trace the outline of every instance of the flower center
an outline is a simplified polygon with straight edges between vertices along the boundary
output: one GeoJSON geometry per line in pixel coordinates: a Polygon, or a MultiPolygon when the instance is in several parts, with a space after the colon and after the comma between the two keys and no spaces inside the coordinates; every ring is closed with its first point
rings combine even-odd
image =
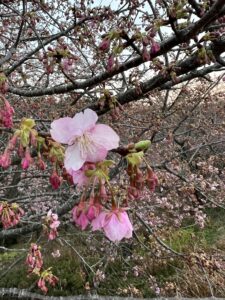
{"type": "Polygon", "coordinates": [[[81,136],[76,138],[76,142],[79,144],[79,148],[81,153],[81,157],[84,159],[86,159],[87,154],[90,153],[94,153],[95,151],[94,141],[93,141],[88,133],[85,133],[81,136]]]}

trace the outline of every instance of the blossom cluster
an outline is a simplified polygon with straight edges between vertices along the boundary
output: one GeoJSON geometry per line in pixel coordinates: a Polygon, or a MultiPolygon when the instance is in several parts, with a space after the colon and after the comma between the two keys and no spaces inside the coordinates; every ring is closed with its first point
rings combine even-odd
{"type": "MultiPolygon", "coordinates": [[[[74,207],[72,211],[72,217],[74,222],[84,231],[90,223],[92,231],[98,230],[102,230],[108,239],[114,242],[126,238],[132,237],[133,227],[129,219],[127,212],[128,201],[125,201],[125,207],[121,206],[121,199],[116,199],[114,191],[109,182],[109,168],[114,162],[105,160],[109,150],[118,148],[119,144],[119,137],[113,129],[106,125],[100,124],[96,124],[98,117],[96,113],[87,108],[84,112],[78,113],[72,118],[68,117],[61,118],[52,122],[50,131],[53,139],[57,142],[68,145],[65,151],[64,165],[67,172],[72,176],[73,182],[79,189],[84,189],[79,204],[74,207]],[[87,191],[90,187],[90,192],[87,191]]],[[[142,161],[143,151],[148,148],[149,140],[144,142],[135,144],[134,146],[127,149],[128,173],[130,177],[130,185],[128,189],[128,199],[140,197],[141,192],[145,184],[153,192],[158,180],[152,169],[148,167],[146,176],[143,176],[139,166],[142,161]]]]}
{"type": "Polygon", "coordinates": [[[16,225],[19,223],[20,219],[24,214],[24,212],[22,208],[16,203],[12,203],[12,204],[5,202],[0,202],[0,220],[2,224],[4,229],[8,229],[8,228],[16,225]]]}
{"type": "Polygon", "coordinates": [[[58,219],[58,215],[54,213],[52,213],[52,210],[49,210],[46,217],[44,219],[45,225],[44,223],[45,232],[47,233],[49,241],[50,240],[54,240],[58,235],[58,234],[57,230],[60,224],[60,221],[58,219]]]}
{"type": "Polygon", "coordinates": [[[96,113],[89,109],[84,110],[86,111],[77,114],[72,118],[67,117],[56,120],[51,124],[51,134],[53,139],[58,142],[69,145],[65,152],[64,166],[73,179],[74,183],[81,187],[86,186],[92,182],[92,190],[90,194],[89,199],[84,193],[78,206],[75,206],[72,212],[74,222],[84,230],[90,222],[93,230],[103,230],[106,236],[113,241],[118,241],[125,237],[129,239],[132,235],[132,226],[125,210],[119,208],[113,199],[111,211],[104,211],[102,202],[107,200],[113,197],[112,193],[107,193],[108,181],[108,167],[111,163],[107,161],[104,162],[109,150],[119,147],[119,137],[112,128],[103,124],[96,124],[98,118],[96,113]]]}
{"type": "Polygon", "coordinates": [[[29,274],[33,274],[38,276],[38,280],[37,284],[40,289],[46,294],[48,290],[46,283],[48,283],[52,286],[55,286],[58,281],[58,278],[52,274],[51,268],[45,269],[47,270],[42,270],[43,266],[43,259],[40,246],[34,243],[32,243],[28,254],[26,259],[26,263],[28,267],[28,270],[29,274]]]}
{"type": "Polygon", "coordinates": [[[11,156],[14,150],[17,148],[18,155],[21,157],[21,166],[23,170],[28,169],[33,162],[32,154],[31,153],[32,147],[38,150],[38,160],[37,164],[41,169],[45,169],[45,164],[41,157],[40,150],[41,146],[44,142],[44,139],[41,137],[39,137],[37,132],[34,128],[35,124],[34,120],[30,119],[22,119],[20,126],[20,128],[15,131],[13,136],[8,143],[3,154],[0,157],[0,166],[6,169],[11,165],[11,156]]]}
{"type": "MultiPolygon", "coordinates": [[[[112,162],[105,160],[109,150],[119,147],[119,136],[109,126],[101,124],[96,124],[98,118],[96,113],[89,109],[84,110],[86,111],[77,114],[72,118],[67,117],[56,120],[51,124],[51,136],[56,142],[68,145],[65,151],[64,165],[67,171],[72,177],[74,183],[80,188],[84,190],[79,204],[73,208],[72,213],[73,220],[83,231],[90,223],[92,231],[98,230],[102,230],[106,236],[112,241],[119,241],[124,238],[128,238],[132,237],[133,228],[128,216],[127,211],[128,200],[125,207],[120,207],[121,199],[116,200],[112,187],[110,186],[108,174],[112,162]],[[105,204],[111,201],[111,209],[105,209],[105,204]],[[87,193],[87,187],[91,187],[91,192],[87,193]]],[[[144,176],[139,168],[143,154],[143,150],[150,144],[146,141],[142,144],[138,143],[129,149],[127,156],[128,166],[128,174],[130,177],[130,185],[128,188],[128,199],[139,198],[141,193],[145,183],[153,192],[158,180],[152,169],[148,167],[146,176],[144,176]]]]}

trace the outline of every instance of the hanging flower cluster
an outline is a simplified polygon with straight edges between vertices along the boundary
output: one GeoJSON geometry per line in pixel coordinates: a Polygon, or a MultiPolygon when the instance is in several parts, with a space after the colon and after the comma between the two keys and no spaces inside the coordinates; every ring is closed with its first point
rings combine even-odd
{"type": "Polygon", "coordinates": [[[67,145],[65,152],[64,163],[65,169],[72,177],[74,184],[83,191],[79,204],[74,207],[72,211],[72,216],[74,223],[84,231],[90,224],[92,231],[102,230],[108,239],[114,242],[126,238],[132,237],[133,227],[129,219],[127,212],[128,200],[139,198],[145,185],[153,192],[158,180],[151,168],[147,165],[147,173],[144,175],[139,166],[143,160],[144,152],[149,147],[150,141],[143,141],[135,144],[126,151],[126,157],[128,164],[128,174],[130,178],[130,184],[128,188],[128,195],[126,201],[120,196],[116,195],[116,191],[111,185],[109,181],[109,168],[113,165],[113,161],[105,160],[109,150],[118,148],[119,144],[119,137],[112,128],[103,124],[96,124],[98,117],[96,113],[89,109],[87,109],[83,112],[76,114],[73,118],[67,117],[61,118],[52,122],[50,131],[53,139],[57,142],[67,145]],[[121,203],[127,205],[121,208],[121,203]]]}
{"type": "Polygon", "coordinates": [[[20,128],[15,131],[13,137],[9,141],[4,152],[0,157],[0,166],[4,168],[8,168],[11,164],[11,155],[18,145],[17,150],[18,154],[21,158],[21,166],[23,170],[27,170],[32,163],[33,163],[33,159],[31,153],[32,148],[37,149],[38,157],[37,165],[41,170],[45,169],[45,164],[41,156],[40,150],[44,143],[44,138],[40,137],[37,132],[34,128],[35,124],[34,120],[30,119],[23,119],[20,124],[20,128]]]}
{"type": "Polygon", "coordinates": [[[0,202],[0,220],[2,224],[4,229],[8,229],[10,227],[14,226],[18,224],[21,218],[24,214],[24,212],[22,208],[21,209],[17,203],[12,203],[12,204],[5,202],[0,202]]]}
{"type": "Polygon", "coordinates": [[[40,289],[46,294],[48,291],[48,287],[47,289],[46,283],[47,283],[54,287],[57,283],[59,280],[56,276],[52,274],[51,268],[47,268],[49,269],[43,271],[41,274],[37,284],[40,289]]]}
{"type": "Polygon", "coordinates": [[[0,95],[0,97],[2,101],[0,108],[0,124],[5,127],[7,128],[11,128],[13,125],[13,117],[14,113],[15,113],[13,108],[10,104],[5,98],[4,96],[0,95]]]}
{"type": "Polygon", "coordinates": [[[26,259],[26,263],[28,267],[28,272],[30,273],[39,274],[41,269],[43,265],[43,260],[41,252],[41,248],[36,244],[32,243],[28,254],[26,259]]]}
{"type": "Polygon", "coordinates": [[[51,210],[49,210],[46,217],[44,219],[45,224],[44,225],[44,230],[48,236],[49,241],[50,240],[54,240],[58,235],[58,234],[57,230],[60,224],[60,221],[58,219],[58,215],[54,213],[53,214],[51,210]]]}
{"type": "Polygon", "coordinates": [[[39,278],[37,284],[40,289],[46,294],[48,290],[46,283],[48,283],[52,286],[55,286],[59,279],[55,276],[52,273],[51,268],[45,269],[47,270],[42,270],[43,266],[43,258],[41,252],[41,247],[36,244],[32,243],[28,254],[26,259],[26,263],[28,267],[28,273],[36,275],[39,278]]]}
{"type": "Polygon", "coordinates": [[[152,169],[144,159],[144,151],[147,150],[150,144],[150,141],[146,140],[145,141],[141,141],[135,144],[128,146],[128,152],[130,152],[126,155],[127,163],[127,173],[129,177],[129,185],[127,191],[127,199],[126,201],[140,198],[145,187],[145,186],[152,192],[154,192],[156,187],[158,183],[158,179],[156,175],[152,169]],[[146,172],[143,172],[140,167],[144,160],[146,167],[146,172]]]}

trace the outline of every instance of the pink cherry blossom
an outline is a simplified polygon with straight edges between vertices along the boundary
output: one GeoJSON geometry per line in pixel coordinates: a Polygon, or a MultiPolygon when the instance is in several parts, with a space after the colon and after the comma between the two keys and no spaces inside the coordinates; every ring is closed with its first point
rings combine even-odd
{"type": "Polygon", "coordinates": [[[38,288],[39,288],[46,294],[48,292],[48,288],[46,287],[45,280],[42,278],[41,277],[38,281],[38,284],[37,282],[38,288]]]}
{"type": "Polygon", "coordinates": [[[28,266],[30,274],[31,273],[35,270],[36,271],[40,271],[43,265],[43,260],[42,255],[40,249],[40,247],[35,244],[31,244],[31,246],[28,254],[26,259],[26,263],[28,266]]]}
{"type": "Polygon", "coordinates": [[[88,207],[86,215],[89,221],[91,221],[95,219],[100,213],[102,209],[102,207],[100,203],[89,203],[89,207],[88,207]]]}
{"type": "Polygon", "coordinates": [[[132,236],[133,227],[130,221],[126,211],[125,211],[121,209],[117,209],[110,212],[101,212],[97,218],[92,221],[92,229],[93,231],[103,229],[106,236],[107,237],[113,242],[122,240],[124,238],[131,238],[132,236]]]}
{"type": "Polygon", "coordinates": [[[89,182],[89,178],[85,175],[85,173],[87,170],[91,170],[95,169],[95,164],[86,162],[84,164],[79,170],[75,171],[72,169],[68,170],[68,173],[72,176],[74,185],[75,184],[77,184],[78,187],[86,186],[89,182]]]}
{"type": "Polygon", "coordinates": [[[77,225],[81,227],[82,230],[85,230],[89,223],[89,219],[88,218],[85,211],[85,207],[84,203],[80,203],[79,205],[74,207],[72,211],[72,216],[73,220],[77,225]]]}
{"type": "Polygon", "coordinates": [[[58,234],[57,230],[60,224],[60,221],[58,219],[58,215],[54,213],[53,214],[51,210],[49,210],[47,214],[46,221],[47,224],[49,228],[48,232],[48,236],[49,240],[54,240],[58,235],[58,234]]]}
{"type": "Polygon", "coordinates": [[[78,113],[72,118],[69,117],[61,118],[52,122],[51,125],[51,130],[50,130],[52,138],[59,143],[68,144],[68,146],[65,152],[65,156],[64,165],[67,170],[72,170],[76,171],[80,169],[85,162],[97,162],[102,160],[106,157],[109,150],[113,149],[118,147],[119,143],[119,137],[112,128],[106,125],[102,124],[96,124],[98,117],[96,113],[90,109],[85,109],[84,112],[78,113]]]}

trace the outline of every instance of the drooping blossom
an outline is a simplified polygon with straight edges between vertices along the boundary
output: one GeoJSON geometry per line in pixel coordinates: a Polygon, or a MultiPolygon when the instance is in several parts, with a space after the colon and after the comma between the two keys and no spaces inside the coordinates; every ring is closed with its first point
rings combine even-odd
{"type": "Polygon", "coordinates": [[[60,221],[58,219],[58,215],[54,213],[53,214],[51,210],[49,210],[45,219],[47,226],[47,231],[49,240],[51,240],[55,239],[58,235],[58,234],[57,230],[60,224],[60,221]]]}
{"type": "Polygon", "coordinates": [[[11,164],[10,152],[6,147],[6,149],[2,155],[0,155],[0,166],[5,169],[7,169],[11,164]]]}
{"type": "Polygon", "coordinates": [[[89,220],[87,216],[86,211],[85,203],[82,202],[78,204],[80,205],[74,207],[72,211],[72,216],[73,220],[77,226],[78,225],[83,230],[85,230],[89,223],[89,220]]]}
{"type": "Polygon", "coordinates": [[[147,174],[146,183],[150,191],[154,192],[156,187],[158,184],[158,178],[151,168],[148,167],[147,170],[147,174]]]}
{"type": "Polygon", "coordinates": [[[38,158],[37,165],[40,170],[45,170],[46,169],[46,165],[41,156],[39,154],[38,158]]]}
{"type": "Polygon", "coordinates": [[[30,154],[29,148],[26,148],[25,155],[25,156],[22,160],[21,165],[23,170],[24,170],[28,169],[33,160],[32,159],[32,158],[30,154]]]}
{"type": "Polygon", "coordinates": [[[92,229],[93,231],[102,229],[107,237],[112,241],[114,242],[122,240],[124,238],[131,238],[132,236],[133,227],[129,219],[127,212],[122,209],[116,209],[110,212],[101,212],[98,217],[93,220],[92,223],[92,229]]]}
{"type": "Polygon", "coordinates": [[[97,202],[94,202],[94,198],[93,200],[91,199],[88,204],[82,201],[76,206],[73,208],[72,213],[72,217],[75,224],[79,226],[82,230],[85,230],[91,221],[97,217],[100,213],[102,208],[101,204],[97,202]]]}
{"type": "Polygon", "coordinates": [[[87,214],[86,212],[87,217],[90,222],[96,218],[100,213],[102,209],[102,206],[99,201],[96,201],[94,197],[91,197],[87,208],[87,214]]]}
{"type": "Polygon", "coordinates": [[[4,99],[4,104],[3,106],[0,110],[0,120],[4,127],[11,128],[13,125],[13,120],[14,110],[13,108],[6,99],[4,99]]]}
{"type": "Polygon", "coordinates": [[[29,269],[29,273],[36,273],[40,272],[41,269],[43,265],[43,260],[42,255],[40,249],[40,248],[37,244],[33,243],[32,243],[28,254],[26,260],[26,264],[27,264],[29,269]]]}
{"type": "Polygon", "coordinates": [[[42,272],[37,284],[40,289],[46,294],[48,290],[47,285],[46,287],[46,283],[48,283],[52,286],[54,287],[59,280],[56,276],[52,274],[51,268],[48,268],[50,269],[45,270],[42,272]]]}
{"type": "Polygon", "coordinates": [[[52,138],[59,143],[68,144],[68,146],[65,152],[65,156],[64,165],[67,170],[72,170],[76,171],[80,169],[85,162],[94,162],[102,161],[106,157],[109,150],[113,149],[118,147],[119,143],[119,137],[112,128],[106,125],[102,124],[96,124],[98,117],[96,113],[90,109],[86,109],[84,112],[78,113],[72,118],[69,117],[61,118],[52,122],[51,125],[51,130],[50,130],[52,138]]]}
{"type": "Polygon", "coordinates": [[[87,162],[84,163],[84,164],[79,170],[75,171],[72,169],[68,170],[68,173],[72,176],[74,185],[75,184],[77,184],[78,187],[86,186],[89,182],[89,178],[85,175],[85,173],[87,170],[91,170],[95,169],[95,164],[87,162]]]}
{"type": "Polygon", "coordinates": [[[61,184],[62,180],[62,179],[58,174],[56,170],[53,170],[53,172],[50,177],[49,180],[51,184],[53,189],[58,189],[61,184]]]}

